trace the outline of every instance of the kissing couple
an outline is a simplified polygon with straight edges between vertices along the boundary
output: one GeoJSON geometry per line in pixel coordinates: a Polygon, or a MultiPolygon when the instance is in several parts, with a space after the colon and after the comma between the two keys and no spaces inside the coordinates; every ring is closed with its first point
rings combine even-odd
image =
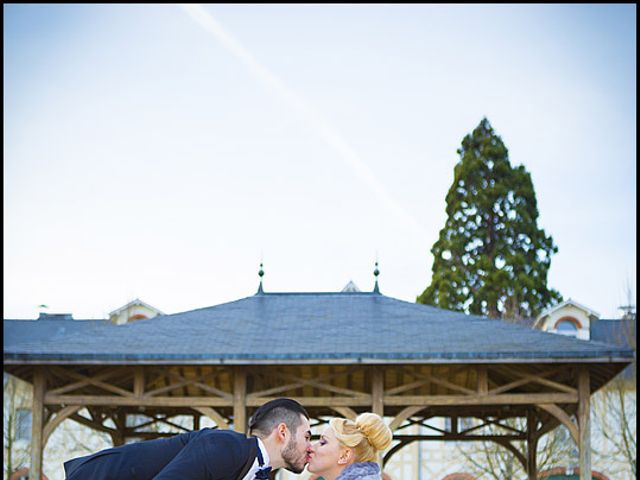
{"type": "Polygon", "coordinates": [[[229,430],[206,428],[165,438],[134,443],[103,450],[93,454],[68,460],[64,464],[65,480],[266,480],[274,477],[272,471],[283,468],[297,474],[301,474],[306,467],[317,478],[321,477],[325,480],[381,480],[382,476],[377,460],[378,454],[391,444],[392,432],[380,416],[369,412],[360,414],[355,420],[332,417],[317,442],[311,443],[311,430],[309,416],[305,408],[295,400],[287,398],[277,398],[259,407],[249,421],[249,436],[229,430]]]}

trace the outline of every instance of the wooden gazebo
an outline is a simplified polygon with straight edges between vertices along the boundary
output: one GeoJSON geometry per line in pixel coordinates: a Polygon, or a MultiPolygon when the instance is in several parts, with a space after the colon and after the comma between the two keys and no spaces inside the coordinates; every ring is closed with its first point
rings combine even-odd
{"type": "Polygon", "coordinates": [[[129,437],[143,438],[161,435],[128,425],[126,416],[141,414],[170,425],[172,416],[192,415],[194,428],[199,428],[201,415],[211,418],[218,427],[245,431],[250,412],[270,399],[284,395],[299,400],[318,423],[335,414],[351,417],[362,411],[372,411],[390,418],[396,444],[384,455],[384,462],[405,445],[419,440],[492,440],[509,449],[522,464],[530,480],[537,479],[536,448],[540,437],[561,424],[567,427],[579,449],[581,480],[591,479],[589,397],[633,361],[633,350],[537,331],[520,325],[404,302],[375,292],[305,293],[264,293],[261,288],[256,295],[221,305],[120,325],[59,319],[39,328],[36,323],[5,320],[4,371],[34,384],[31,478],[41,478],[43,446],[56,427],[66,418],[110,434],[116,446],[129,437]],[[433,434],[403,435],[406,425],[424,425],[432,417],[450,417],[450,430],[431,429],[433,434]],[[471,428],[459,428],[458,418],[473,417],[481,423],[471,428]],[[504,433],[482,434],[482,425],[504,425],[504,433]],[[503,423],[512,418],[526,419],[526,428],[519,430],[503,423]],[[524,441],[527,448],[521,451],[513,441],[524,441]],[[79,414],[85,407],[89,416],[79,414]]]}

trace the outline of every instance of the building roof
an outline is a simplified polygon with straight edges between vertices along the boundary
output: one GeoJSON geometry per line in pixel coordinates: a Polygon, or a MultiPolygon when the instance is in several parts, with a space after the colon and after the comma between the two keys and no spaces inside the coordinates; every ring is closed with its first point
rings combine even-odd
{"type": "Polygon", "coordinates": [[[185,312],[156,317],[152,320],[116,326],[106,322],[83,322],[70,320],[28,321],[4,320],[4,359],[6,363],[197,363],[205,364],[298,363],[463,363],[573,361],[630,363],[634,354],[629,348],[592,341],[586,341],[531,329],[524,326],[403,301],[377,293],[362,292],[280,293],[260,293],[232,302],[185,312]]]}
{"type": "Polygon", "coordinates": [[[103,319],[93,320],[73,320],[70,315],[45,315],[41,314],[39,320],[4,320],[3,332],[4,334],[3,342],[5,351],[12,346],[50,340],[52,342],[58,342],[63,341],[69,334],[80,333],[91,335],[98,333],[102,327],[113,326],[109,321],[103,319]]]}
{"type": "Polygon", "coordinates": [[[635,326],[635,318],[624,318],[622,319],[600,319],[596,322],[591,323],[590,330],[591,341],[593,340],[620,346],[631,348],[635,346],[636,333],[635,326]]]}
{"type": "MultiPolygon", "coordinates": [[[[600,319],[596,322],[591,323],[590,331],[591,339],[598,341],[623,346],[621,347],[636,349],[637,342],[636,331],[636,318],[632,318],[614,319],[600,319]]],[[[634,364],[630,364],[619,374],[619,378],[626,380],[632,380],[635,376],[635,371],[634,364]]]]}

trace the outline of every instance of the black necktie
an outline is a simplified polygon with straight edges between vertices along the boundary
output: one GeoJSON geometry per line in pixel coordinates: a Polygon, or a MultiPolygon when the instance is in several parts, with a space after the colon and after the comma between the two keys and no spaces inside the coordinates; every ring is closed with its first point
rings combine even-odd
{"type": "Polygon", "coordinates": [[[257,452],[257,456],[260,469],[256,472],[255,479],[258,480],[269,480],[269,474],[272,469],[271,467],[264,467],[264,461],[257,437],[254,437],[256,442],[257,452]]]}

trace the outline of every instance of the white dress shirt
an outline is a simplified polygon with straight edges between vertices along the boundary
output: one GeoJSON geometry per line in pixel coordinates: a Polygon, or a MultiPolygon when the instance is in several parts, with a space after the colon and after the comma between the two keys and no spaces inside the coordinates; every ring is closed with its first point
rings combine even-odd
{"type": "Polygon", "coordinates": [[[257,454],[252,466],[248,472],[243,478],[242,480],[254,480],[256,474],[258,470],[265,467],[270,466],[270,459],[268,453],[264,444],[260,438],[258,438],[257,442],[263,457],[264,463],[261,468],[259,465],[258,460],[257,454]]]}

